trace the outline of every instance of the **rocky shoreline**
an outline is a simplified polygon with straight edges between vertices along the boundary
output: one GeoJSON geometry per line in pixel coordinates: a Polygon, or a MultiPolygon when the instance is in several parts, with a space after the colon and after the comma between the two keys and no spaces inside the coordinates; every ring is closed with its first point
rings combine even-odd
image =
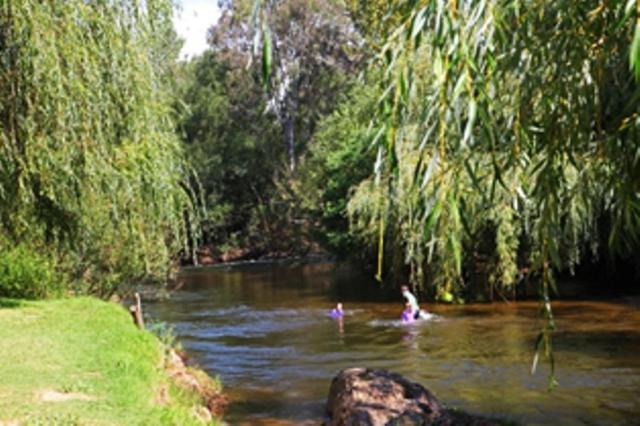
{"type": "MultiPolygon", "coordinates": [[[[219,385],[204,371],[187,365],[187,359],[186,354],[177,351],[173,349],[169,349],[166,353],[164,363],[166,372],[176,385],[181,388],[199,395],[201,400],[201,404],[197,411],[197,416],[204,422],[210,422],[215,418],[221,418],[225,408],[228,403],[227,399],[220,391],[219,385]]],[[[161,388],[159,397],[161,400],[167,397],[168,393],[161,388]]]]}

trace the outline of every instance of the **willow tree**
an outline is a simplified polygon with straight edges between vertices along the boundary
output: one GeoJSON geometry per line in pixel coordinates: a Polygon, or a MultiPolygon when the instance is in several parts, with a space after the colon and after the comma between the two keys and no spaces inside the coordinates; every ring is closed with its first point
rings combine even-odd
{"type": "MultiPolygon", "coordinates": [[[[378,149],[374,179],[361,185],[349,204],[353,225],[379,241],[379,276],[382,280],[385,254],[410,267],[413,284],[423,286],[426,267],[429,281],[441,298],[448,299],[463,286],[463,262],[475,255],[478,235],[489,235],[495,243],[492,249],[497,258],[493,270],[496,282],[503,286],[513,285],[519,266],[525,265],[539,277],[543,314],[547,320],[536,344],[551,358],[550,332],[554,327],[549,298],[555,271],[575,265],[585,248],[595,251],[603,241],[609,253],[637,254],[640,232],[640,123],[638,107],[639,90],[632,71],[640,74],[640,3],[633,1],[558,1],[411,0],[391,2],[387,16],[393,17],[381,33],[388,34],[375,65],[384,68],[383,93],[371,136],[378,149]]],[[[264,64],[269,65],[269,50],[264,49],[264,64]]]]}
{"type": "Polygon", "coordinates": [[[637,2],[629,1],[464,1],[426,0],[408,2],[411,7],[391,33],[377,61],[385,68],[384,91],[374,133],[378,151],[375,182],[362,185],[350,208],[355,225],[372,234],[375,227],[381,253],[400,253],[402,263],[409,265],[415,285],[422,286],[425,267],[431,274],[431,283],[441,297],[448,298],[463,286],[463,262],[477,253],[475,243],[486,230],[493,240],[497,261],[492,271],[499,286],[511,286],[523,266],[538,274],[546,324],[537,342],[551,355],[549,335],[554,326],[549,299],[555,271],[575,265],[586,248],[597,252],[597,245],[604,242],[607,252],[633,255],[640,244],[640,149],[639,90],[630,68],[640,65],[638,37],[633,44],[637,2]],[[385,243],[394,249],[384,250],[385,243]]]}
{"type": "Polygon", "coordinates": [[[121,284],[146,276],[166,273],[169,259],[184,245],[188,233],[183,218],[191,212],[190,190],[183,183],[185,164],[172,119],[172,98],[167,86],[173,61],[166,48],[176,43],[171,24],[172,6],[170,0],[124,1],[96,0],[43,1],[39,0],[1,0],[0,7],[0,233],[5,244],[27,243],[36,250],[45,251],[56,258],[61,268],[89,285],[85,290],[106,296],[121,284]]]}

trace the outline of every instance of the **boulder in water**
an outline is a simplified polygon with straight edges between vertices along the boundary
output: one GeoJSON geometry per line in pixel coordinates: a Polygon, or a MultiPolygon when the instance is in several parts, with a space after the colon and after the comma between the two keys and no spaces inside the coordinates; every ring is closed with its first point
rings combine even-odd
{"type": "Polygon", "coordinates": [[[333,379],[329,393],[325,426],[375,426],[398,425],[406,426],[438,425],[442,426],[457,425],[489,426],[498,424],[490,420],[447,410],[432,393],[419,384],[410,381],[401,375],[383,370],[374,370],[362,368],[351,368],[342,371],[333,379]]]}

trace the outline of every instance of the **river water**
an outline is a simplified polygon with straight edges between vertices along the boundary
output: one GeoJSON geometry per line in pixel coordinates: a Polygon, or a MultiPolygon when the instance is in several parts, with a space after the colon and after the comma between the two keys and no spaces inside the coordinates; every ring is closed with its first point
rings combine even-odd
{"type": "Polygon", "coordinates": [[[154,318],[169,324],[192,359],[210,373],[219,375],[231,400],[225,419],[232,425],[295,425],[320,423],[331,379],[340,369],[357,366],[389,369],[421,383],[448,405],[472,413],[499,417],[530,425],[613,425],[640,424],[640,308],[637,300],[554,302],[558,330],[553,339],[558,387],[552,392],[547,391],[548,366],[542,360],[535,375],[530,374],[534,341],[540,326],[535,302],[503,303],[456,306],[433,305],[426,307],[438,316],[436,320],[405,326],[397,323],[402,306],[399,294],[391,303],[370,286],[368,279],[350,270],[326,263],[300,264],[287,263],[219,268],[196,268],[183,271],[184,286],[169,299],[147,303],[147,312],[154,318]],[[328,317],[327,313],[338,300],[344,303],[346,314],[342,324],[328,317]]]}

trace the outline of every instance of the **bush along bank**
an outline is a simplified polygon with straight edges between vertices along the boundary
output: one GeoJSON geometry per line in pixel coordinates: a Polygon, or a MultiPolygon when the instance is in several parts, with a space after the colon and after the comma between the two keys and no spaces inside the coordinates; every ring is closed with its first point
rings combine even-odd
{"type": "Polygon", "coordinates": [[[0,369],[0,424],[104,424],[108,425],[137,424],[222,424],[220,417],[224,402],[220,383],[203,372],[186,366],[182,358],[150,332],[138,330],[133,324],[130,315],[121,306],[87,297],[42,301],[30,301],[0,298],[0,351],[2,358],[0,369]]]}

